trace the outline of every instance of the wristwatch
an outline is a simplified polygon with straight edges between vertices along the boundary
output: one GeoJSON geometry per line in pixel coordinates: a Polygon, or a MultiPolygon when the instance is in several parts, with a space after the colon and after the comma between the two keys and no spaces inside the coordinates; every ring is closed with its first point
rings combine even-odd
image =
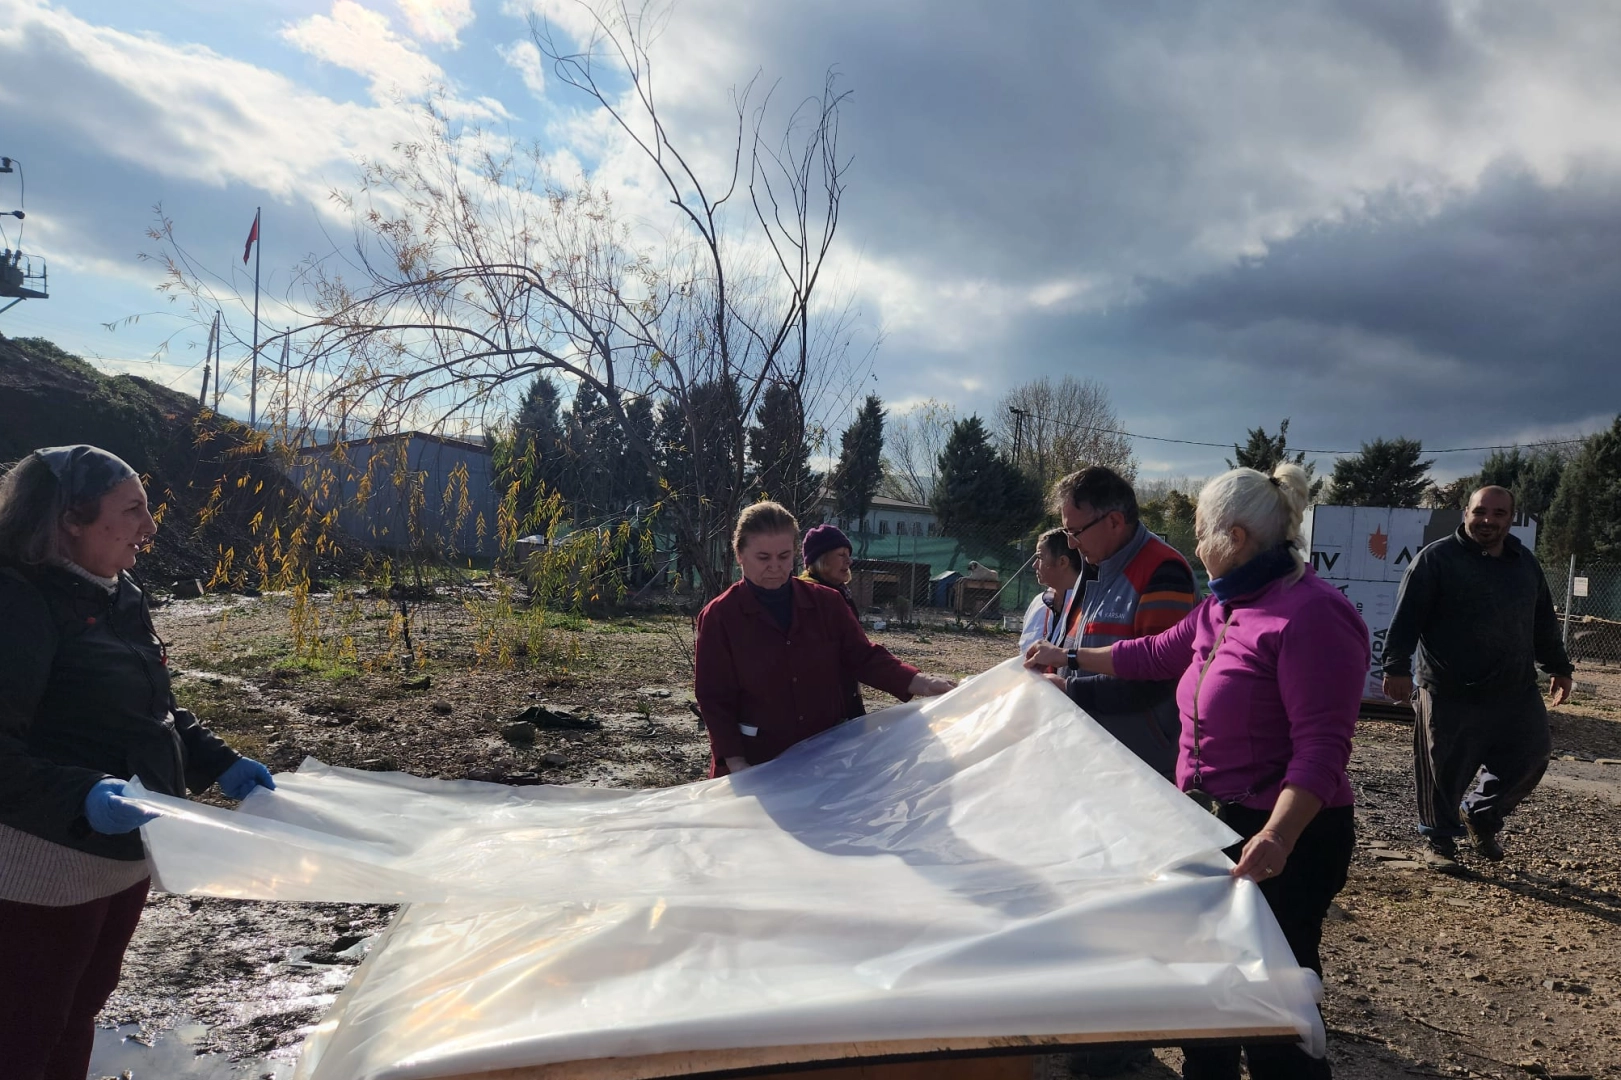
{"type": "Polygon", "coordinates": [[[1079,672],[1078,657],[1077,649],[1067,649],[1065,654],[1067,669],[1072,672],[1079,672]]]}

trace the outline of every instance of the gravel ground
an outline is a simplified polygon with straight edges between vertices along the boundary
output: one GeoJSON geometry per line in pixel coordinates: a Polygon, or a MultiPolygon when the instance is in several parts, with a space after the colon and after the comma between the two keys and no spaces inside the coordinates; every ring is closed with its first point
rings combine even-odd
{"type": "MultiPolygon", "coordinates": [[[[1443,877],[1414,866],[1409,726],[1390,721],[1363,721],[1351,765],[1359,802],[1359,850],[1325,938],[1325,1016],[1337,1075],[1355,1080],[1412,1076],[1545,1076],[1621,1078],[1621,970],[1616,930],[1621,910],[1621,721],[1604,694],[1554,713],[1556,757],[1547,779],[1503,834],[1509,858],[1497,865],[1466,857],[1462,876],[1443,877]]],[[[660,787],[702,777],[708,747],[690,712],[690,636],[680,615],[577,622],[548,632],[560,659],[535,669],[466,670],[476,636],[469,607],[439,603],[427,620],[428,677],[337,668],[305,671],[289,657],[287,598],[181,601],[159,610],[158,628],[170,641],[179,698],[242,750],[283,771],[310,755],[336,765],[508,782],[660,787]],[[512,746],[500,736],[501,718],[534,704],[571,708],[602,720],[599,731],[539,733],[533,746],[512,746]]],[[[205,1056],[186,1076],[227,1076],[223,1063],[240,1058],[238,1076],[285,1076],[298,1047],[392,913],[373,906],[264,904],[154,895],[102,1023],[149,1041],[183,1025],[189,1044],[205,1056]]],[[[976,672],[1013,653],[1012,634],[885,630],[872,636],[925,671],[956,675],[976,672]]],[[[387,609],[359,606],[346,614],[361,658],[386,650],[387,609]]],[[[133,1077],[172,1078],[109,1037],[92,1075],[131,1068],[133,1077]]],[[[1161,1051],[1135,1075],[1173,1076],[1177,1052],[1161,1051]]],[[[1046,1076],[1068,1076],[1063,1058],[1042,1063],[1046,1076]]]]}

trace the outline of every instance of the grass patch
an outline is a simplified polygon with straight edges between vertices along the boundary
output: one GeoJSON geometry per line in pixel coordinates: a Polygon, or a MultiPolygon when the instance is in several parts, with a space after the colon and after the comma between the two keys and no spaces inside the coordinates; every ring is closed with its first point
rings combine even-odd
{"type": "MultiPolygon", "coordinates": [[[[616,619],[594,622],[589,625],[593,632],[604,635],[637,634],[662,634],[675,617],[656,615],[646,616],[623,616],[616,619]]],[[[679,621],[685,622],[684,618],[679,621]]]]}
{"type": "Polygon", "coordinates": [[[258,702],[255,697],[239,683],[212,680],[205,676],[183,676],[175,680],[176,699],[181,708],[189,710],[208,728],[225,739],[232,748],[245,756],[261,759],[270,750],[269,741],[274,732],[265,730],[266,726],[275,726],[274,714],[258,702]]]}
{"type": "Polygon", "coordinates": [[[249,642],[246,648],[239,647],[230,650],[210,648],[206,657],[206,663],[211,669],[226,674],[241,676],[259,675],[289,661],[292,649],[286,641],[268,635],[264,638],[249,642]]]}
{"type": "Polygon", "coordinates": [[[592,622],[583,615],[573,612],[565,612],[561,613],[531,609],[530,617],[545,629],[555,629],[573,633],[583,633],[592,627],[592,622]]]}
{"type": "Polygon", "coordinates": [[[302,656],[279,660],[270,667],[271,677],[284,678],[311,675],[334,681],[342,681],[358,678],[362,673],[355,664],[342,660],[316,656],[302,656]]]}

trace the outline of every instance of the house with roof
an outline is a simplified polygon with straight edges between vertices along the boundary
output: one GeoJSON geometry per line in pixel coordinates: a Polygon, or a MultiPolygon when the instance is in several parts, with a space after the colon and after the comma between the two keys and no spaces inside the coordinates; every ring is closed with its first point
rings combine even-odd
{"type": "Polygon", "coordinates": [[[322,511],[336,510],[339,528],[364,543],[385,550],[410,550],[426,545],[461,556],[493,557],[499,548],[496,526],[499,498],[494,480],[493,451],[484,443],[413,431],[298,448],[287,474],[322,511]]]}
{"type": "Polygon", "coordinates": [[[859,533],[882,537],[889,536],[933,537],[939,535],[938,519],[931,506],[882,496],[875,496],[868,513],[857,523],[839,515],[836,499],[830,489],[824,488],[812,506],[813,521],[805,524],[831,522],[852,536],[859,533]]]}

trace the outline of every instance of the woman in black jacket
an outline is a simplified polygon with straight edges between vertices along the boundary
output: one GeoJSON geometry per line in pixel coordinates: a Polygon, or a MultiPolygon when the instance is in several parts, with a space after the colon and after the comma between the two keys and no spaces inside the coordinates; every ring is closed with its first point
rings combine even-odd
{"type": "MultiPolygon", "coordinates": [[[[826,523],[812,527],[803,535],[801,553],[805,579],[838,591],[859,624],[860,612],[850,587],[852,577],[852,545],[846,534],[834,524],[826,523]]],[[[843,685],[846,719],[867,715],[858,680],[846,678],[843,685]]]]}
{"type": "Polygon", "coordinates": [[[125,781],[137,775],[149,790],[180,797],[218,783],[227,797],[243,798],[257,786],[275,786],[263,764],[239,756],[174,702],[163,644],[156,634],[142,591],[127,573],[156,530],[140,479],[122,459],[94,447],[80,445],[36,450],[0,477],[0,1031],[4,1032],[5,1075],[23,1080],[82,1080],[88,1070],[96,1015],[116,985],[124,953],[144,906],[150,878],[138,829],[152,814],[125,797],[125,781]]]}

